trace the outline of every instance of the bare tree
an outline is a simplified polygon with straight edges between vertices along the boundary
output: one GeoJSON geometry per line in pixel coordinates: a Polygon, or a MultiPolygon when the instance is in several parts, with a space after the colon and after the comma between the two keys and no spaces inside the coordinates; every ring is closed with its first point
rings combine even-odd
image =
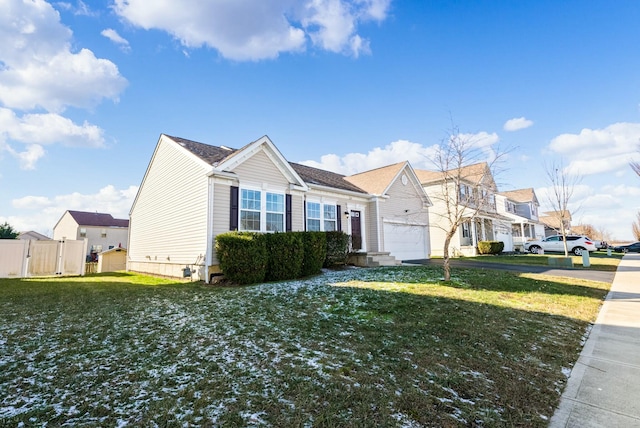
{"type": "Polygon", "coordinates": [[[636,215],[636,219],[632,224],[632,231],[634,236],[636,240],[640,241],[640,210],[636,215]]]}
{"type": "Polygon", "coordinates": [[[554,163],[546,167],[547,178],[552,189],[547,194],[548,201],[553,210],[548,214],[556,220],[559,225],[559,232],[562,236],[564,247],[565,257],[568,257],[568,248],[566,238],[568,232],[565,220],[570,214],[568,207],[574,192],[575,186],[581,182],[581,176],[570,174],[564,166],[562,162],[558,163],[554,163]]]}
{"type": "MultiPolygon", "coordinates": [[[[461,134],[458,128],[453,126],[446,138],[441,141],[432,160],[436,170],[431,180],[433,184],[440,183],[436,191],[428,191],[430,199],[439,202],[439,209],[433,209],[432,213],[440,218],[440,221],[430,223],[444,232],[443,258],[444,280],[449,282],[451,277],[450,254],[449,248],[453,237],[460,228],[472,221],[483,211],[495,212],[495,199],[494,195],[497,189],[494,179],[498,172],[496,168],[499,162],[507,153],[503,152],[477,137],[461,134]]],[[[466,229],[465,233],[470,234],[470,230],[466,229]]]]}

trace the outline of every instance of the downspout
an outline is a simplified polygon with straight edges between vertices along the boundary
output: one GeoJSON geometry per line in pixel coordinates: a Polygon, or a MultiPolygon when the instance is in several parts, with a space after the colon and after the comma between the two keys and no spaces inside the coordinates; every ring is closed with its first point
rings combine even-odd
{"type": "Polygon", "coordinates": [[[381,214],[380,216],[379,203],[379,199],[380,198],[376,197],[376,204],[375,202],[376,210],[376,216],[378,225],[377,230],[377,250],[378,252],[382,251],[382,232],[383,220],[381,214]]]}
{"type": "Polygon", "coordinates": [[[205,260],[205,283],[209,284],[210,280],[209,271],[209,267],[211,266],[213,257],[212,255],[214,246],[213,245],[213,216],[214,194],[214,189],[215,187],[213,182],[214,178],[210,176],[208,178],[208,188],[209,186],[207,205],[207,244],[205,260]]]}

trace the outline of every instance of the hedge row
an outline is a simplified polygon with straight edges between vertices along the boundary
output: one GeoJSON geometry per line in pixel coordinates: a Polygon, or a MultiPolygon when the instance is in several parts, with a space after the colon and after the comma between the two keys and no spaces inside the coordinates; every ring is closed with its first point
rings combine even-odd
{"type": "Polygon", "coordinates": [[[349,236],[341,232],[295,232],[264,234],[252,232],[237,232],[233,231],[216,236],[216,251],[221,270],[228,279],[239,284],[248,284],[266,281],[275,281],[305,277],[319,273],[322,267],[346,263],[349,236]]]}
{"type": "Polygon", "coordinates": [[[500,241],[478,241],[478,250],[480,254],[500,254],[504,249],[504,242],[500,241]]]}

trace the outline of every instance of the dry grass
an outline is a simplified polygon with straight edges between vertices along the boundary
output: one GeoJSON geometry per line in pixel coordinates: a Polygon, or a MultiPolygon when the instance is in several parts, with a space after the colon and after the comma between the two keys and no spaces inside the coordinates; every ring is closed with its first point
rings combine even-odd
{"type": "Polygon", "coordinates": [[[511,273],[456,269],[453,283],[442,283],[440,269],[433,266],[329,271],[312,279],[244,287],[214,287],[122,274],[46,280],[0,280],[0,425],[147,426],[364,426],[546,426],[557,404],[569,369],[577,359],[585,332],[596,315],[609,284],[511,273]]]}

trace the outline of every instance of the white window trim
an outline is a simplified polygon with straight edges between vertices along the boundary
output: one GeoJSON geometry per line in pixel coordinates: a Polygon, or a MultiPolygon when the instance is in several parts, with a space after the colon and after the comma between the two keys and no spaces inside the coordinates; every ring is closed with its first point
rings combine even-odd
{"type": "Polygon", "coordinates": [[[325,231],[325,221],[329,220],[335,223],[335,231],[338,227],[338,218],[341,214],[337,208],[337,201],[318,199],[307,199],[305,202],[305,230],[309,230],[308,225],[309,215],[309,211],[308,204],[311,203],[319,204],[320,208],[319,207],[320,217],[318,218],[310,218],[313,220],[320,220],[320,231],[325,231]],[[335,219],[326,219],[324,216],[324,206],[334,206],[336,215],[335,219]]]}
{"type": "MultiPolygon", "coordinates": [[[[267,193],[272,194],[280,195],[283,197],[284,209],[282,213],[283,217],[282,228],[283,233],[286,229],[286,193],[280,190],[268,188],[267,186],[257,187],[259,186],[241,186],[239,189],[238,214],[238,230],[243,231],[267,233],[275,233],[272,231],[267,231],[267,193]],[[253,212],[259,212],[256,210],[242,209],[242,191],[252,191],[260,193],[260,230],[250,230],[242,228],[242,211],[253,212]]],[[[274,213],[276,212],[269,211],[269,213],[274,213]]]]}

